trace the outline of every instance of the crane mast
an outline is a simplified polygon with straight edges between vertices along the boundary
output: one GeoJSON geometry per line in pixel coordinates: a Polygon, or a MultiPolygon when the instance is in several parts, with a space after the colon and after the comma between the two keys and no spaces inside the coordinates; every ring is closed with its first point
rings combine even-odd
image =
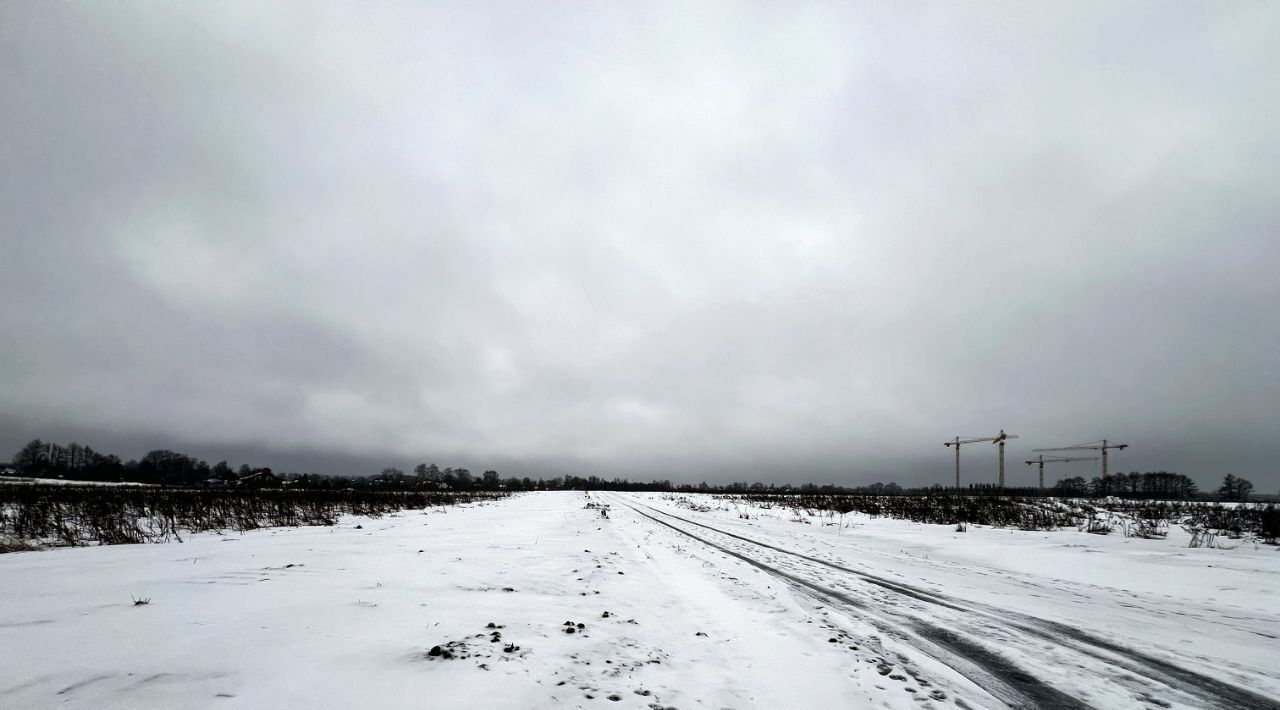
{"type": "Polygon", "coordinates": [[[985,442],[991,442],[999,445],[999,488],[1003,491],[1005,480],[1005,442],[1009,439],[1018,438],[1018,435],[1007,435],[1003,429],[995,437],[956,437],[952,441],[944,442],[944,446],[949,447],[955,446],[955,489],[957,496],[960,491],[960,447],[965,444],[985,442]]]}
{"type": "Polygon", "coordinates": [[[1025,462],[1027,465],[1038,464],[1039,468],[1039,490],[1042,495],[1044,491],[1044,467],[1046,463],[1061,463],[1079,461],[1089,461],[1098,460],[1098,457],[1065,457],[1051,456],[1046,458],[1042,453],[1037,459],[1029,460],[1025,462]]]}
{"type": "Polygon", "coordinates": [[[1063,451],[1081,451],[1085,450],[1100,451],[1101,455],[1101,476],[1104,481],[1108,479],[1108,450],[1112,449],[1123,450],[1129,447],[1129,444],[1119,443],[1106,439],[1097,441],[1061,447],[1038,449],[1033,450],[1033,453],[1063,451]]]}

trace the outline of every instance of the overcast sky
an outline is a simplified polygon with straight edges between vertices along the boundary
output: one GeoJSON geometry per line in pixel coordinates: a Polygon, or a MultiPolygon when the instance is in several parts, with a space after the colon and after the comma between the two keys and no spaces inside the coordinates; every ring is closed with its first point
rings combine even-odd
{"type": "MultiPolygon", "coordinates": [[[[569,473],[708,480],[948,483],[954,473],[947,438],[1010,432],[1010,481],[1031,482],[1030,448],[1109,438],[1133,444],[1113,458],[1112,470],[1174,470],[1208,483],[1232,471],[1273,493],[1280,484],[1280,5],[1272,2],[830,3],[246,3],[0,3],[0,460],[33,436],[137,456],[156,447],[289,469],[363,474],[425,460],[521,475],[569,473]]],[[[995,482],[995,446],[964,448],[965,480],[995,482]]],[[[1094,464],[1073,464],[1048,474],[1095,475],[1094,464]]]]}

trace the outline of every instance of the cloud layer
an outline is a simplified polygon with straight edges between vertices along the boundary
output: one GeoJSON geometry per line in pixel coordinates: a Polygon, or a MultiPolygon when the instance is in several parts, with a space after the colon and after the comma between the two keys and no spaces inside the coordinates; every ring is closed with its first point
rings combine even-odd
{"type": "MultiPolygon", "coordinates": [[[[1280,486],[1280,315],[1280,133],[1278,9],[1266,3],[1184,6],[1100,3],[1055,7],[674,5],[142,4],[3,6],[0,15],[0,363],[0,447],[82,431],[99,449],[146,440],[306,461],[309,469],[348,469],[354,461],[499,463],[510,473],[578,472],[685,479],[947,482],[951,473],[945,438],[1019,432],[1011,461],[1031,448],[1113,437],[1135,445],[1115,462],[1121,470],[1176,470],[1209,480],[1229,471],[1252,477],[1264,492],[1280,486]]],[[[965,449],[975,478],[991,479],[993,452],[965,449]]]]}

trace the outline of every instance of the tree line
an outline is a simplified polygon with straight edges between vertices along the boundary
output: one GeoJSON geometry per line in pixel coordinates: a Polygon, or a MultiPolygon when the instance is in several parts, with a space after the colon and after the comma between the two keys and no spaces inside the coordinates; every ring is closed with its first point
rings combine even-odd
{"type": "Polygon", "coordinates": [[[54,478],[98,482],[133,482],[177,486],[189,486],[216,481],[226,483],[259,479],[265,484],[276,478],[269,467],[250,467],[247,463],[234,470],[225,460],[212,465],[202,460],[166,449],[152,450],[141,458],[122,461],[117,455],[95,451],[92,447],[73,443],[66,445],[34,439],[22,447],[14,456],[11,464],[20,475],[39,478],[54,478]]]}
{"type": "Polygon", "coordinates": [[[1143,473],[1133,472],[1116,474],[1107,478],[1096,477],[1089,481],[1080,476],[1060,479],[1053,487],[1056,494],[1063,497],[1116,497],[1130,499],[1191,500],[1199,496],[1198,486],[1191,478],[1182,474],[1161,471],[1143,473]]]}
{"type": "Polygon", "coordinates": [[[1247,501],[1253,490],[1253,484],[1246,479],[1227,473],[1218,489],[1209,495],[1201,495],[1196,483],[1186,475],[1161,471],[1157,472],[1119,474],[1106,478],[1096,477],[1087,482],[1083,477],[1063,478],[1053,486],[1053,494],[1062,497],[1111,497],[1142,500],[1193,500],[1207,498],[1215,498],[1222,501],[1247,501]]]}
{"type": "MultiPolygon", "coordinates": [[[[936,495],[954,492],[945,486],[904,487],[892,482],[849,487],[830,484],[787,484],[732,482],[723,484],[693,483],[674,484],[669,480],[633,481],[623,478],[567,475],[550,478],[503,477],[495,470],[486,470],[477,475],[467,468],[441,467],[434,463],[420,462],[410,474],[391,466],[372,476],[346,476],[292,473],[277,475],[270,467],[230,466],[226,460],[211,464],[194,457],[166,449],[152,450],[141,458],[123,461],[117,456],[74,443],[65,445],[34,439],[14,454],[12,464],[22,476],[105,482],[136,482],[171,486],[295,487],[316,489],[369,488],[385,490],[592,490],[733,493],[904,495],[936,495]]],[[[1247,501],[1254,488],[1252,482],[1229,473],[1213,494],[1202,494],[1194,481],[1184,474],[1160,471],[1156,472],[1117,474],[1106,479],[1064,478],[1042,492],[1033,487],[1000,488],[989,484],[970,484],[963,495],[984,497],[1005,496],[1034,497],[1044,495],[1079,498],[1113,497],[1146,500],[1192,500],[1210,498],[1228,501],[1247,501]]]]}

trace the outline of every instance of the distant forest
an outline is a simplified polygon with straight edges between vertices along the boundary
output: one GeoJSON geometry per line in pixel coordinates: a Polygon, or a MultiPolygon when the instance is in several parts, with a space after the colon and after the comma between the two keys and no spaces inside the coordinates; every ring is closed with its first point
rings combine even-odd
{"type": "MultiPolygon", "coordinates": [[[[309,473],[276,473],[270,468],[243,464],[234,469],[226,460],[214,464],[168,449],[152,450],[140,459],[124,461],[114,454],[106,454],[76,443],[65,445],[34,439],[16,452],[10,465],[19,476],[102,482],[133,482],[168,486],[203,487],[378,488],[388,490],[597,490],[744,493],[801,493],[885,495],[945,495],[954,490],[940,485],[906,488],[892,482],[853,487],[807,483],[801,485],[736,482],[725,484],[674,484],[665,479],[646,482],[569,475],[551,478],[503,477],[493,469],[475,475],[467,468],[441,468],[433,463],[419,463],[410,474],[391,466],[373,476],[340,476],[309,473]]],[[[1001,496],[1116,497],[1130,499],[1186,500],[1206,499],[1246,501],[1254,490],[1251,482],[1228,473],[1218,489],[1210,493],[1200,492],[1195,482],[1184,474],[1159,472],[1116,474],[1106,479],[1064,478],[1042,491],[1034,487],[1008,487],[1002,490],[990,484],[973,484],[962,490],[964,496],[1001,496]]]]}

